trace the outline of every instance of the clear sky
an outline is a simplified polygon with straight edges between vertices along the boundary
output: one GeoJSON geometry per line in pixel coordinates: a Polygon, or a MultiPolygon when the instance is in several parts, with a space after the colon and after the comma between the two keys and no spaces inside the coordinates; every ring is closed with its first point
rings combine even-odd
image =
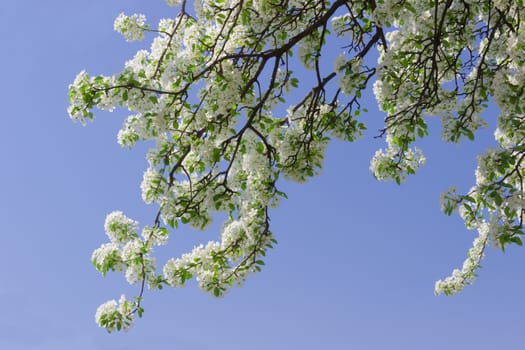
{"type": "MultiPolygon", "coordinates": [[[[70,121],[67,115],[67,86],[82,68],[93,74],[110,74],[118,71],[140,46],[127,44],[113,29],[113,21],[119,12],[142,12],[153,18],[177,14],[160,0],[72,0],[26,1],[4,1],[0,9],[0,31],[3,35],[0,59],[0,99],[2,107],[0,149],[0,214],[2,249],[0,256],[0,349],[48,350],[121,349],[226,349],[230,350],[339,349],[373,350],[396,349],[477,349],[523,349],[525,341],[524,248],[510,247],[505,253],[489,248],[479,280],[456,297],[433,296],[434,282],[461,265],[475,233],[467,230],[457,216],[447,217],[439,210],[439,194],[453,184],[466,191],[474,182],[475,155],[492,143],[492,130],[481,131],[476,143],[444,144],[439,140],[438,120],[431,122],[433,134],[420,143],[427,157],[427,164],[403,186],[375,181],[368,169],[370,158],[383,141],[373,138],[384,116],[374,108],[374,99],[365,102],[371,111],[364,115],[370,130],[357,144],[332,143],[322,174],[305,185],[281,184],[290,198],[272,212],[272,226],[279,243],[269,254],[263,272],[250,278],[243,288],[233,289],[225,298],[215,299],[199,291],[193,282],[183,289],[146,293],[145,314],[128,333],[108,334],[93,321],[97,305],[124,293],[131,298],[138,290],[114,273],[103,279],[90,264],[91,251],[107,240],[103,232],[104,215],[116,209],[143,223],[150,223],[155,209],[141,202],[139,185],[146,165],[144,144],[129,152],[116,144],[116,134],[127,113],[98,113],[95,122],[83,127],[70,121]]],[[[160,255],[166,257],[198,242],[218,238],[217,225],[204,233],[181,228],[160,255]]],[[[486,117],[494,125],[494,114],[486,117]]]]}

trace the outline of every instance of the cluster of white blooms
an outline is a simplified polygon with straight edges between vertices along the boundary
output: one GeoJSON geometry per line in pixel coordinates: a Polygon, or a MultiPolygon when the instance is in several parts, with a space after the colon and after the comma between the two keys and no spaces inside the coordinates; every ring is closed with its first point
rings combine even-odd
{"type": "Polygon", "coordinates": [[[361,72],[362,59],[358,58],[354,58],[353,60],[343,63],[344,57],[340,58],[341,54],[336,61],[335,66],[335,70],[341,72],[339,83],[340,88],[343,93],[349,96],[355,93],[356,89],[360,88],[366,79],[366,75],[361,72]]]}
{"type": "Polygon", "coordinates": [[[95,266],[97,270],[104,274],[109,270],[124,271],[126,265],[123,263],[120,257],[119,245],[116,243],[105,243],[95,250],[92,255],[92,261],[95,266]]]}
{"type": "Polygon", "coordinates": [[[489,229],[487,224],[485,223],[478,228],[479,236],[474,239],[473,246],[468,252],[468,257],[464,262],[461,270],[459,269],[454,269],[452,275],[443,280],[436,281],[434,291],[436,295],[443,293],[447,295],[451,295],[461,291],[466,285],[473,283],[476,276],[476,272],[480,267],[479,262],[484,258],[484,251],[487,244],[488,237],[487,237],[489,229]]]}
{"type": "MultiPolygon", "coordinates": [[[[460,140],[461,136],[465,135],[471,139],[473,139],[475,133],[479,128],[486,127],[487,125],[486,121],[477,115],[473,115],[467,120],[460,120],[450,114],[451,106],[449,106],[448,110],[442,110],[443,115],[441,119],[442,125],[442,133],[441,135],[443,140],[449,142],[456,142],[460,140]]],[[[445,104],[440,104],[441,106],[445,104]]]]}
{"type": "Polygon", "coordinates": [[[151,272],[155,270],[154,261],[150,258],[144,256],[148,253],[145,250],[145,245],[143,241],[139,239],[135,239],[126,243],[122,248],[121,255],[121,259],[125,262],[127,266],[125,275],[128,283],[133,284],[139,283],[147,272],[151,272]]]}
{"type": "Polygon", "coordinates": [[[475,172],[476,178],[476,183],[479,187],[479,185],[485,185],[489,183],[492,176],[488,173],[495,170],[500,157],[500,152],[493,148],[489,148],[485,150],[485,154],[478,156],[478,165],[475,172]]]}
{"type": "Polygon", "coordinates": [[[68,113],[73,120],[80,122],[85,125],[86,121],[93,119],[93,114],[90,109],[96,106],[101,109],[113,111],[116,103],[114,94],[106,91],[107,88],[115,83],[115,79],[106,77],[99,76],[95,78],[89,76],[86,71],[81,71],[75,79],[74,83],[70,85],[69,94],[70,105],[68,108],[68,113]]]}
{"type": "Polygon", "coordinates": [[[148,244],[157,245],[163,245],[167,244],[169,235],[169,231],[165,228],[161,227],[154,228],[156,227],[149,227],[147,226],[142,229],[141,236],[143,237],[144,241],[150,243],[148,244]]]}
{"type": "Polygon", "coordinates": [[[298,48],[298,55],[304,67],[308,69],[314,69],[314,64],[317,58],[320,54],[321,42],[320,43],[321,37],[321,33],[318,31],[314,31],[311,35],[307,36],[305,40],[301,41],[301,42],[298,48]]]}
{"type": "Polygon", "coordinates": [[[406,180],[406,174],[412,174],[427,161],[421,150],[417,148],[403,150],[395,140],[393,136],[389,134],[387,137],[388,148],[386,150],[380,149],[377,151],[371,161],[370,168],[375,178],[382,180],[394,180],[399,183],[406,180]]]}
{"type": "Polygon", "coordinates": [[[197,262],[193,262],[193,256],[189,253],[187,253],[176,259],[172,258],[164,265],[163,269],[163,273],[166,280],[168,284],[174,288],[179,288],[184,286],[186,280],[190,279],[194,275],[190,272],[190,268],[197,262]]]}
{"type": "MultiPolygon", "coordinates": [[[[151,257],[151,246],[167,243],[167,230],[163,228],[157,228],[143,227],[141,240],[137,234],[139,223],[127,217],[121,211],[114,211],[107,216],[104,227],[111,242],[104,244],[93,252],[92,260],[97,270],[104,275],[109,271],[115,271],[124,272],[128,283],[133,284],[147,282],[148,286],[153,289],[161,288],[162,276],[156,275],[155,258],[151,257]]],[[[106,302],[99,307],[96,313],[95,319],[100,326],[105,328],[110,332],[114,330],[128,329],[133,323],[134,314],[138,312],[141,316],[142,309],[138,300],[133,302],[127,301],[123,295],[117,304],[114,300],[106,302]]]]}
{"type": "Polygon", "coordinates": [[[118,32],[123,35],[127,42],[139,41],[142,40],[144,36],[145,25],[146,21],[146,17],[142,14],[134,14],[130,16],[125,15],[124,13],[120,13],[114,22],[114,29],[118,32]]]}
{"type": "Polygon", "coordinates": [[[327,144],[327,140],[311,135],[303,128],[306,109],[302,107],[297,108],[289,107],[287,119],[291,121],[290,125],[285,129],[276,143],[276,147],[279,151],[282,171],[285,177],[298,182],[305,182],[308,178],[317,174],[322,165],[324,158],[324,154],[327,144]]]}
{"type": "MultiPolygon", "coordinates": [[[[92,119],[94,107],[110,111],[122,106],[131,112],[116,137],[120,146],[132,148],[138,141],[151,141],[154,146],[147,154],[148,165],[141,184],[143,201],[160,207],[153,223],[139,231],[139,224],[118,211],[109,214],[104,227],[110,240],[92,253],[93,264],[103,275],[108,271],[124,272],[128,283],[159,289],[164,285],[181,288],[190,278],[196,278],[201,289],[216,296],[224,295],[232,285],[242,284],[248,275],[261,270],[265,253],[275,242],[269,227],[269,211],[285,194],[278,190],[279,177],[304,182],[320,172],[328,142],[333,137],[352,142],[361,136],[365,125],[359,121],[361,92],[371,84],[379,106],[386,115],[383,131],[388,147],[377,151],[369,167],[377,179],[402,182],[427,160],[415,143],[428,134],[426,118],[441,117],[443,140],[457,142],[464,137],[474,139],[475,131],[488,125],[480,116],[491,98],[500,109],[495,137],[499,145],[479,157],[475,185],[465,196],[453,189],[442,195],[441,204],[446,214],[458,211],[468,228],[480,232],[462,269],[454,270],[452,277],[436,283],[436,293],[453,294],[472,282],[487,244],[503,249],[507,243],[520,244],[525,203],[523,189],[525,121],[525,25],[523,4],[503,1],[392,1],[358,2],[313,0],[268,1],[204,0],[193,1],[194,11],[186,8],[191,2],[165,0],[168,6],[182,5],[176,18],[160,19],[149,49],[141,49],[113,76],[90,76],[82,70],[69,88],[70,118],[83,123],[92,119]],[[170,231],[182,224],[201,229],[208,227],[217,211],[227,217],[217,238],[175,258],[169,259],[158,274],[154,248],[167,243],[170,231]],[[311,69],[315,80],[300,99],[292,91],[300,86],[293,64],[311,69]],[[332,64],[324,62],[331,21],[333,33],[346,41],[332,64]],[[378,65],[370,67],[372,50],[378,48],[378,65]],[[275,112],[289,98],[291,105],[284,114],[275,112]]],[[[129,327],[133,313],[141,313],[142,288],[136,302],[107,302],[97,312],[97,323],[110,330],[129,327]]],[[[113,26],[128,41],[141,40],[148,28],[144,14],[118,15],[113,26]]]]}
{"type": "Polygon", "coordinates": [[[116,330],[123,330],[125,331],[132,327],[134,320],[134,306],[135,308],[137,303],[127,300],[123,294],[119,300],[118,305],[115,300],[111,300],[99,306],[95,314],[95,320],[98,325],[105,328],[109,332],[116,330]]]}
{"type": "Polygon", "coordinates": [[[144,202],[149,204],[154,203],[157,198],[161,195],[167,191],[166,186],[164,179],[160,173],[153,167],[149,167],[144,173],[143,178],[141,185],[142,194],[142,198],[144,202]]]}
{"type": "Polygon", "coordinates": [[[136,233],[138,229],[138,222],[135,221],[127,217],[120,211],[114,211],[106,216],[104,227],[105,231],[107,235],[113,243],[125,244],[130,241],[137,237],[136,233]]]}
{"type": "Polygon", "coordinates": [[[92,259],[94,266],[104,275],[109,271],[125,271],[126,277],[130,284],[135,284],[140,282],[145,278],[148,282],[150,287],[156,287],[155,263],[155,259],[150,256],[151,249],[151,245],[159,245],[165,243],[167,238],[165,230],[144,227],[142,234],[143,240],[137,235],[139,223],[127,217],[121,211],[116,211],[107,215],[104,227],[107,235],[112,242],[104,244],[93,252],[92,259]]]}

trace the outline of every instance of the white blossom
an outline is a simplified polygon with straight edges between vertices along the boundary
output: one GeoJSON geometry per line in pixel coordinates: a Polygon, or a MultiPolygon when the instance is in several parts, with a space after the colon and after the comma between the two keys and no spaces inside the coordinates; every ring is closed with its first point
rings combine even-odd
{"type": "Polygon", "coordinates": [[[136,237],[139,223],[127,217],[120,211],[115,211],[107,215],[104,226],[105,231],[111,241],[121,244],[125,244],[136,237]]]}
{"type": "Polygon", "coordinates": [[[95,320],[98,325],[105,328],[109,332],[116,330],[122,330],[126,331],[132,327],[134,321],[133,314],[133,309],[134,303],[127,300],[123,294],[119,300],[118,305],[115,300],[111,300],[99,306],[95,315],[95,320]]]}
{"type": "Polygon", "coordinates": [[[105,275],[108,270],[124,271],[125,265],[120,256],[120,246],[116,243],[106,243],[103,244],[93,252],[91,259],[96,268],[104,275],[105,275]]]}
{"type": "Polygon", "coordinates": [[[123,35],[125,39],[129,42],[142,40],[144,36],[144,33],[146,18],[143,14],[134,14],[130,16],[125,15],[124,13],[120,13],[117,17],[114,22],[114,29],[118,32],[123,35]]]}

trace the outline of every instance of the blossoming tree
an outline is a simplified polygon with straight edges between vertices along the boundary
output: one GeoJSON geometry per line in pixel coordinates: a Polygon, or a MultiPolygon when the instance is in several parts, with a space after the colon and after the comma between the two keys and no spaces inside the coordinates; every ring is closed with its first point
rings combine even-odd
{"type": "Polygon", "coordinates": [[[473,281],[488,244],[503,249],[508,244],[522,244],[524,208],[523,177],[525,152],[525,9],[523,0],[451,0],[441,1],[419,0],[195,0],[165,0],[180,10],[175,18],[162,19],[155,29],[147,24],[144,14],[118,15],[113,26],[128,41],[142,40],[146,33],[153,37],[150,49],[138,51],[119,73],[111,76],[91,76],[81,71],[69,88],[70,118],[83,123],[93,118],[92,110],[123,107],[132,112],[117,135],[121,146],[132,147],[141,140],[154,140],[156,145],[147,155],[149,164],[141,185],[143,200],[160,208],[150,224],[143,227],[117,210],[107,216],[104,228],[110,240],[92,253],[93,264],[103,275],[110,271],[124,272],[128,282],[139,286],[136,298],[109,301],[98,308],[95,320],[109,331],[130,328],[137,313],[141,317],[144,288],[180,287],[195,276],[201,289],[221,297],[231,286],[241,284],[248,275],[261,270],[266,250],[276,242],[270,228],[268,207],[277,205],[285,194],[278,189],[279,177],[302,182],[315,175],[322,165],[325,148],[332,137],[350,141],[358,139],[366,125],[359,120],[361,92],[372,85],[379,107],[385,113],[384,128],[378,132],[387,142],[386,149],[377,151],[369,167],[377,179],[402,182],[426,161],[421,151],[412,144],[428,134],[426,118],[441,116],[443,140],[451,142],[474,138],[477,129],[486,125],[480,115],[490,101],[500,107],[495,134],[498,145],[479,156],[474,187],[462,195],[453,189],[442,195],[442,207],[446,215],[458,211],[468,228],[479,232],[461,269],[454,270],[451,276],[435,283],[435,293],[454,294],[473,281]],[[195,247],[192,251],[167,261],[161,269],[156,266],[154,246],[167,244],[171,230],[182,224],[204,230],[215,212],[228,213],[219,240],[195,247]],[[306,89],[292,69],[301,64],[311,72],[312,82],[306,89]],[[340,50],[329,64],[320,57],[328,50],[340,50]],[[326,48],[332,37],[339,37],[344,46],[326,48]]]}

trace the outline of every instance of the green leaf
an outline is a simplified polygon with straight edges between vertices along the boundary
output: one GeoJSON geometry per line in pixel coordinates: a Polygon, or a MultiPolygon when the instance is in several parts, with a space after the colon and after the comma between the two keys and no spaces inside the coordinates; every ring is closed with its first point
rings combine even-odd
{"type": "Polygon", "coordinates": [[[262,142],[257,142],[256,149],[256,150],[259,154],[263,154],[265,149],[265,147],[263,143],[262,142]]]}
{"type": "Polygon", "coordinates": [[[470,202],[474,203],[475,201],[476,200],[472,197],[467,195],[468,196],[465,196],[462,198],[470,202]]]}
{"type": "Polygon", "coordinates": [[[522,246],[523,244],[521,238],[519,236],[516,236],[512,237],[508,240],[510,241],[518,245],[518,246],[522,246]]]}

